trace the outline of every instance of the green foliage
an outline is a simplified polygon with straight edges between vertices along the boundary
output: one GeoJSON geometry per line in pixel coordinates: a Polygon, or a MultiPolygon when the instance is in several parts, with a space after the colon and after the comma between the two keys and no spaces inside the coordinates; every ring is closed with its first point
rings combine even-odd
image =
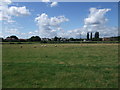
{"type": "Polygon", "coordinates": [[[89,31],[87,34],[87,40],[89,40],[89,31]]]}
{"type": "Polygon", "coordinates": [[[95,39],[98,40],[99,38],[99,32],[95,32],[95,39]]]}
{"type": "Polygon", "coordinates": [[[92,31],[91,34],[90,38],[92,41],[92,31]]]}
{"type": "Polygon", "coordinates": [[[10,38],[14,38],[14,39],[18,40],[18,37],[13,35],[11,36],[10,37],[10,38]]]}
{"type": "Polygon", "coordinates": [[[29,41],[34,41],[32,42],[37,41],[41,41],[41,38],[38,36],[31,36],[33,37],[29,38],[29,41]]]}

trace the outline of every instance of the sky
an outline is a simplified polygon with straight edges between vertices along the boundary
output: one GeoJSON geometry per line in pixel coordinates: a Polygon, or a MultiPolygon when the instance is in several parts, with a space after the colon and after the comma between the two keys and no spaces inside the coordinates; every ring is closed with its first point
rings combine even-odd
{"type": "Polygon", "coordinates": [[[0,22],[2,25],[2,29],[0,33],[0,37],[4,37],[5,38],[11,35],[15,35],[19,37],[20,38],[29,38],[32,36],[39,36],[42,38],[52,38],[56,36],[60,37],[71,38],[71,37],[76,38],[86,38],[86,37],[87,32],[92,32],[93,34],[93,38],[95,32],[99,32],[100,33],[100,37],[107,37],[118,36],[118,3],[116,2],[51,2],[48,0],[43,0],[43,2],[12,2],[9,0],[3,0],[5,1],[0,1],[0,22]]]}

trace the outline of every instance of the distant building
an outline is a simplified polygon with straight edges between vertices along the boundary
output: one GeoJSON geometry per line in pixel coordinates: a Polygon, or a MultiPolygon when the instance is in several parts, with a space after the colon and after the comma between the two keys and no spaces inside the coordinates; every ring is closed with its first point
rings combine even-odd
{"type": "Polygon", "coordinates": [[[63,38],[61,38],[60,41],[67,41],[69,39],[63,38]]]}
{"type": "Polygon", "coordinates": [[[8,41],[12,41],[17,40],[15,38],[7,37],[6,40],[8,41]]]}
{"type": "Polygon", "coordinates": [[[47,38],[41,38],[42,41],[49,41],[51,39],[47,38]]]}
{"type": "Polygon", "coordinates": [[[26,39],[19,39],[20,42],[26,42],[28,40],[26,39]]]}
{"type": "Polygon", "coordinates": [[[105,37],[101,39],[103,40],[101,41],[118,41],[118,38],[110,37],[105,37]]]}

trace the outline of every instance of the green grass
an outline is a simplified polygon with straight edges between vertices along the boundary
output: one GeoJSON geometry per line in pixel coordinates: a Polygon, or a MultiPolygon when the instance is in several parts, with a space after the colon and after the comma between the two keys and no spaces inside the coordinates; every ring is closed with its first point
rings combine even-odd
{"type": "Polygon", "coordinates": [[[56,48],[54,44],[47,44],[47,47],[41,47],[41,44],[22,44],[23,48],[20,48],[21,45],[11,45],[7,44],[9,45],[3,45],[3,74],[2,72],[3,78],[2,76],[3,84],[3,88],[117,88],[118,86],[118,45],[116,44],[81,44],[83,45],[77,44],[57,44],[56,48]],[[38,48],[34,48],[35,45],[38,48]]]}

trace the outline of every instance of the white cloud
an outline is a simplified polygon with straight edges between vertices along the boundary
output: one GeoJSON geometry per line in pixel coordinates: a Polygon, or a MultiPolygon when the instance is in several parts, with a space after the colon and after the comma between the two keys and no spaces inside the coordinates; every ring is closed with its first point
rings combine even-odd
{"type": "Polygon", "coordinates": [[[105,18],[105,14],[112,9],[102,9],[90,8],[89,12],[90,10],[90,12],[89,16],[87,16],[89,17],[84,19],[85,25],[93,25],[93,26],[97,25],[101,25],[106,23],[107,19],[105,18]]]}
{"type": "Polygon", "coordinates": [[[15,22],[13,19],[13,17],[24,16],[28,15],[31,13],[29,11],[25,6],[21,7],[12,6],[8,7],[8,5],[12,4],[11,0],[0,0],[0,21],[6,21],[2,23],[5,25],[2,27],[2,36],[1,34],[2,37],[9,36],[15,34],[13,35],[18,35],[18,36],[22,35],[19,31],[18,27],[19,28],[20,27],[13,25],[16,23],[12,24],[11,22],[15,22]],[[16,27],[13,27],[14,26],[16,27]]]}
{"type": "Polygon", "coordinates": [[[8,13],[13,16],[17,16],[28,15],[30,14],[29,10],[24,6],[22,7],[18,7],[12,6],[8,9],[8,13]]]}
{"type": "Polygon", "coordinates": [[[13,22],[15,21],[11,18],[15,16],[20,16],[29,15],[30,13],[28,9],[24,6],[22,7],[18,7],[14,6],[8,7],[8,5],[12,3],[11,0],[3,0],[5,1],[1,0],[0,3],[0,20],[3,20],[9,22],[13,22]]]}
{"type": "Polygon", "coordinates": [[[49,5],[52,7],[54,7],[58,5],[58,2],[53,2],[49,5]]]}
{"type": "Polygon", "coordinates": [[[42,0],[42,2],[50,2],[50,0],[42,0]]]}
{"type": "Polygon", "coordinates": [[[60,30],[60,24],[64,22],[69,21],[65,16],[51,17],[50,19],[47,14],[44,13],[35,18],[35,22],[36,20],[38,27],[39,25],[39,33],[41,37],[52,37],[57,36],[57,34],[60,30]]]}
{"type": "Polygon", "coordinates": [[[58,5],[58,2],[51,2],[51,0],[43,0],[41,1],[47,3],[50,7],[54,7],[58,5]]]}
{"type": "Polygon", "coordinates": [[[100,36],[102,37],[111,36],[117,36],[118,34],[118,32],[117,27],[112,27],[106,26],[106,24],[108,20],[105,16],[107,12],[111,10],[112,9],[104,9],[90,8],[90,11],[89,9],[90,13],[87,18],[84,19],[84,24],[83,28],[86,29],[83,31],[90,32],[96,32],[96,31],[100,32],[100,36]]]}

